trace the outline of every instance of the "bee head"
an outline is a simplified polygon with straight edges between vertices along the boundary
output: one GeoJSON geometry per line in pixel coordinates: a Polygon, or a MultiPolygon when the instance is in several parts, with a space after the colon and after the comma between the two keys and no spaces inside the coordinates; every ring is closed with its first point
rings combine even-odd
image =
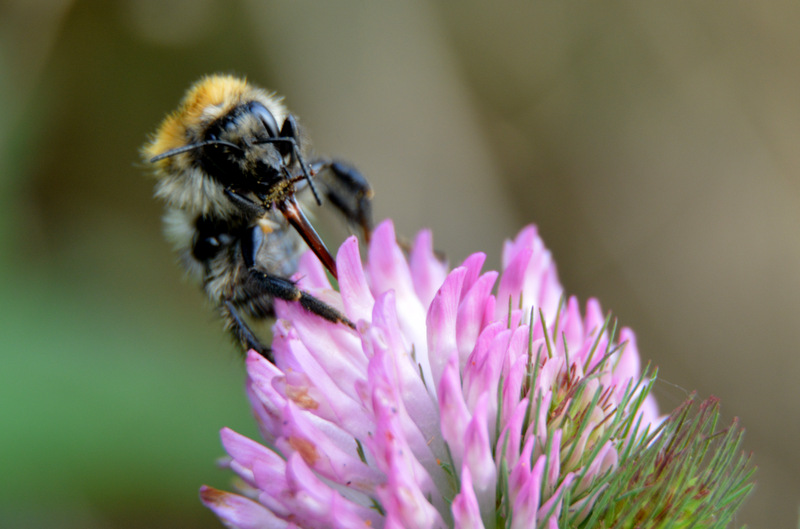
{"type": "Polygon", "coordinates": [[[224,215],[233,215],[235,210],[226,197],[226,192],[251,193],[257,198],[269,197],[275,184],[284,179],[300,157],[298,128],[293,117],[289,115],[280,98],[248,83],[243,79],[222,75],[204,77],[188,91],[178,109],[167,117],[143,149],[144,158],[154,164],[157,178],[156,195],[162,198],[171,206],[205,214],[215,211],[224,215]]]}
{"type": "Polygon", "coordinates": [[[292,143],[297,141],[295,137],[285,131],[286,127],[279,128],[275,115],[260,101],[249,101],[238,105],[208,126],[199,144],[197,160],[202,169],[226,187],[250,190],[255,192],[267,190],[284,176],[282,168],[291,163],[293,151],[292,143]]]}

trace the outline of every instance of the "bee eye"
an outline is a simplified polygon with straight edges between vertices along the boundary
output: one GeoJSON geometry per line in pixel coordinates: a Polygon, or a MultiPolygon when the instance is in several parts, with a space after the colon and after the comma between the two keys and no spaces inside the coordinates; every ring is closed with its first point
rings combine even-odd
{"type": "Polygon", "coordinates": [[[265,127],[270,137],[278,137],[279,131],[276,119],[270,111],[266,107],[259,103],[253,102],[250,106],[250,111],[257,116],[265,127]]]}

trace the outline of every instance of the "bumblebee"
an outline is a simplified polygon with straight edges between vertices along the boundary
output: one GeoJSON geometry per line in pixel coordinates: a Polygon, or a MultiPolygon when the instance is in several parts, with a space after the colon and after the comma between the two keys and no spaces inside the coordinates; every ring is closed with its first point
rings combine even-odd
{"type": "Polygon", "coordinates": [[[199,282],[220,313],[227,329],[246,350],[252,348],[269,357],[269,348],[262,344],[251,326],[274,316],[273,298],[299,302],[305,309],[330,321],[355,326],[335,308],[299,289],[290,278],[306,245],[336,278],[335,261],[303,211],[301,196],[311,194],[318,205],[324,196],[351,224],[361,229],[367,241],[371,230],[371,187],[361,173],[348,164],[320,157],[308,163],[308,143],[297,122],[277,96],[234,76],[216,75],[203,78],[190,88],[177,110],[168,116],[142,150],[144,159],[154,164],[157,181],[155,195],[166,203],[165,230],[188,274],[199,282]]]}

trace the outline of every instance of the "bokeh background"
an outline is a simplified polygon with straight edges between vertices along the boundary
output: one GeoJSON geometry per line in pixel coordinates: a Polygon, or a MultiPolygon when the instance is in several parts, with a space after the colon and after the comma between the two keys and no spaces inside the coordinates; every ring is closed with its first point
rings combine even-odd
{"type": "Polygon", "coordinates": [[[393,217],[399,233],[410,237],[423,226],[434,229],[436,246],[457,263],[472,251],[485,250],[496,268],[502,240],[530,222],[537,223],[559,266],[563,285],[583,299],[594,296],[637,334],[642,356],[661,368],[656,394],[666,412],[693,391],[720,396],[727,421],[739,416],[759,468],[757,489],[738,518],[751,527],[795,527],[800,499],[800,137],[800,4],[793,2],[594,3],[376,2],[5,0],[0,4],[0,474],[0,527],[95,528],[220,527],[196,499],[200,483],[228,487],[230,476],[213,465],[222,452],[216,433],[222,425],[255,434],[242,391],[243,365],[197,289],[185,282],[160,231],[160,211],[136,149],[199,75],[218,71],[238,73],[282,93],[311,134],[318,150],[354,161],[374,184],[376,218],[393,217]]]}

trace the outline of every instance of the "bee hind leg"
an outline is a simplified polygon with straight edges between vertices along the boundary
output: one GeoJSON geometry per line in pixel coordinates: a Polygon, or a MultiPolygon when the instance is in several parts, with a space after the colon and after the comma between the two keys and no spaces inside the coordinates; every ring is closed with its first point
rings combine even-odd
{"type": "Polygon", "coordinates": [[[231,301],[224,301],[221,306],[222,316],[225,326],[232,334],[235,340],[242,345],[245,351],[252,349],[268,360],[273,361],[273,357],[271,348],[261,343],[247,324],[243,319],[234,305],[231,301]]]}

